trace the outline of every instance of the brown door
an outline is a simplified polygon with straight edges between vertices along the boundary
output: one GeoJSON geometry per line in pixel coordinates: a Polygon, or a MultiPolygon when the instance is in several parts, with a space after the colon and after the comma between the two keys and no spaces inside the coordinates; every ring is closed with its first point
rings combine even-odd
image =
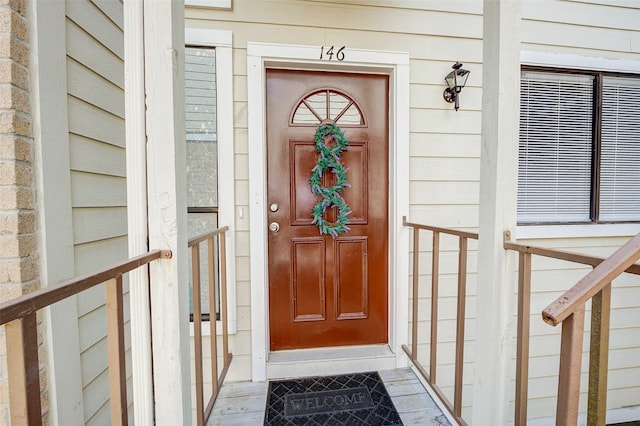
{"type": "MultiPolygon", "coordinates": [[[[267,74],[267,216],[270,229],[268,238],[269,292],[269,322],[271,350],[380,343],[388,342],[388,242],[388,76],[268,69],[267,74]],[[348,149],[342,155],[341,161],[348,168],[347,177],[350,186],[342,194],[352,212],[348,217],[350,230],[337,236],[321,235],[317,226],[312,223],[312,208],[321,198],[312,193],[309,180],[318,158],[314,144],[314,135],[319,123],[334,123],[342,129],[349,141],[348,149]]],[[[335,209],[329,208],[325,213],[324,219],[332,224],[336,219],[335,209]]],[[[322,186],[332,186],[334,173],[325,173],[322,186]]]]}

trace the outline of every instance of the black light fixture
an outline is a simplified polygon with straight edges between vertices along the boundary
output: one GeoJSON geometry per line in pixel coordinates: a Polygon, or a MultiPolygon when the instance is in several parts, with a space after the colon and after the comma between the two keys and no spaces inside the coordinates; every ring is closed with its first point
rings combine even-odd
{"type": "Polygon", "coordinates": [[[462,63],[457,62],[452,66],[453,70],[445,78],[448,88],[444,90],[443,96],[446,101],[450,103],[455,102],[455,110],[459,110],[459,95],[462,89],[465,85],[470,72],[462,68],[462,63]]]}

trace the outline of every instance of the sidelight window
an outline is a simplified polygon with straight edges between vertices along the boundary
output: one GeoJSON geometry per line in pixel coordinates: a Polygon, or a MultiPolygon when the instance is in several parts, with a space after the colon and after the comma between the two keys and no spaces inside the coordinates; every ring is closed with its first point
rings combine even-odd
{"type": "MultiPolygon", "coordinates": [[[[218,175],[217,170],[218,158],[216,118],[217,97],[216,88],[216,53],[213,47],[185,47],[185,114],[187,167],[186,172],[187,179],[188,231],[189,238],[218,228],[218,175]]],[[[208,277],[208,258],[205,244],[201,244],[200,257],[201,277],[208,277]]],[[[207,286],[203,284],[201,297],[203,317],[208,318],[210,314],[208,291],[207,286]]],[[[220,308],[216,305],[216,315],[220,308]]],[[[219,265],[215,265],[216,272],[219,265]]]]}

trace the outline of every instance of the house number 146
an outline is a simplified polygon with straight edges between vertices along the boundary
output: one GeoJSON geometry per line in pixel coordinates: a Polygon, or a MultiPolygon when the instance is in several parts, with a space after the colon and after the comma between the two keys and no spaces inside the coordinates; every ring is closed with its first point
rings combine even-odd
{"type": "Polygon", "coordinates": [[[344,50],[346,46],[344,46],[337,48],[334,46],[321,46],[320,60],[331,60],[336,59],[334,60],[342,61],[345,59],[345,55],[344,50]]]}

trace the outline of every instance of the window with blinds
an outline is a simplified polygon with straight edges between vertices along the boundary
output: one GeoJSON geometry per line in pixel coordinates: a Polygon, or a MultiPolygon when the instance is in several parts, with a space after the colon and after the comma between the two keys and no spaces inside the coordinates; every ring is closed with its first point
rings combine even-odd
{"type": "Polygon", "coordinates": [[[601,73],[580,73],[536,70],[523,70],[521,77],[518,192],[518,222],[522,224],[549,223],[574,223],[640,221],[640,78],[612,76],[601,73]]]}
{"type": "Polygon", "coordinates": [[[601,162],[600,167],[600,221],[635,221],[640,220],[640,79],[605,77],[603,82],[601,162]]]}

